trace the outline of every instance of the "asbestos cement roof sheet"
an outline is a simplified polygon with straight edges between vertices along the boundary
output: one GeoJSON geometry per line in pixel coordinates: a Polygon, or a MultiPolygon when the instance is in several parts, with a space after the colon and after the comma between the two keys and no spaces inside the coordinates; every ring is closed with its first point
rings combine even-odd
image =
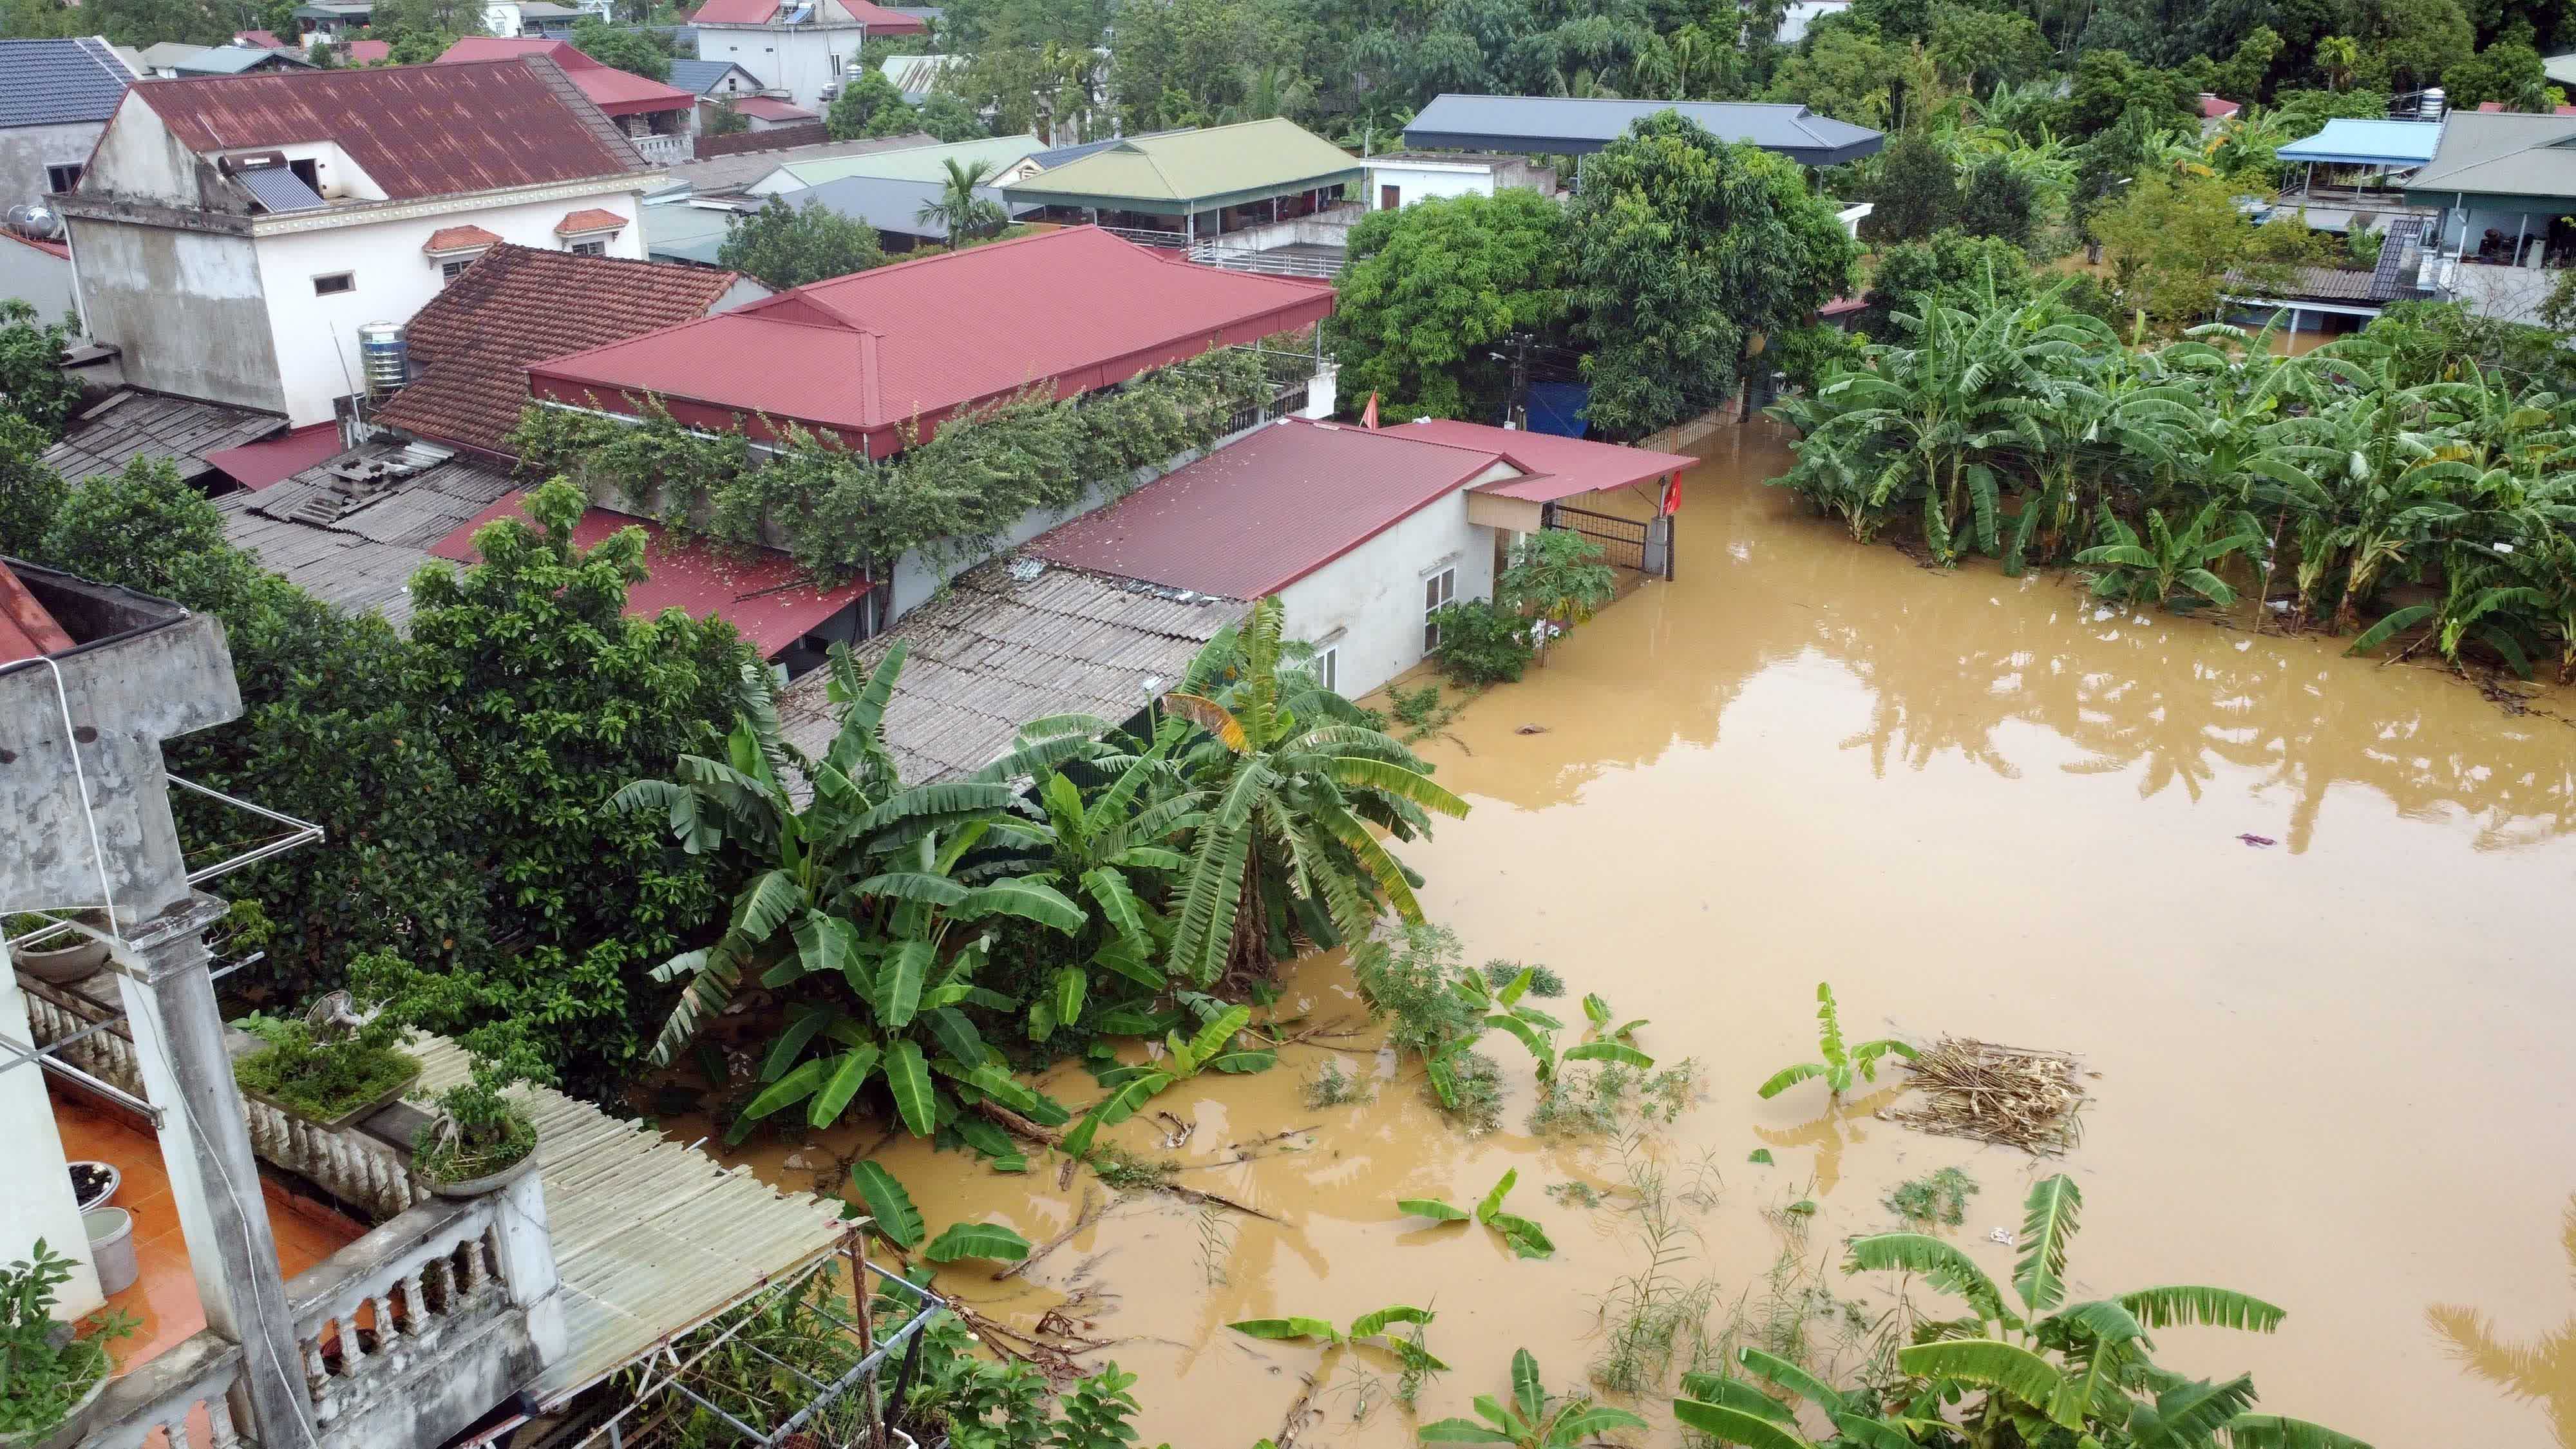
{"type": "Polygon", "coordinates": [[[1317,188],[1353,178],[1366,164],[1327,140],[1286,119],[1274,119],[1130,137],[1088,155],[1057,165],[1015,185],[1027,192],[1049,198],[1096,198],[1102,202],[1180,203],[1317,188]]]}
{"type": "Polygon", "coordinates": [[[105,121],[113,112],[135,75],[104,40],[95,36],[68,39],[0,40],[0,128],[105,121]]]}
{"type": "Polygon", "coordinates": [[[69,484],[120,471],[136,459],[162,459],[172,463],[182,480],[193,480],[210,470],[206,455],[283,434],[288,429],[283,417],[221,404],[126,390],[115,394],[73,419],[63,438],[45,451],[44,463],[69,484]]]}
{"type": "MultiPolygon", "coordinates": [[[[959,576],[941,596],[903,616],[891,629],[852,651],[863,674],[899,639],[907,646],[907,658],[884,714],[884,735],[907,784],[922,784],[969,774],[1007,752],[1023,721],[1054,714],[1085,713],[1123,720],[1142,708],[1146,679],[1176,680],[1215,633],[1245,616],[1249,605],[1231,598],[1191,597],[1079,571],[1016,560],[991,562],[959,576]]],[[[838,713],[827,697],[829,671],[816,670],[789,685],[778,702],[784,738],[814,756],[825,754],[838,728],[838,713]]]]}
{"type": "Polygon", "coordinates": [[[1884,133],[1810,112],[1804,105],[1737,102],[1695,102],[1441,94],[1416,114],[1403,133],[1407,147],[1575,156],[1599,150],[1640,119],[1665,110],[1677,111],[1722,141],[1755,145],[1810,166],[1830,166],[1872,155],[1884,145],[1884,133]]]}
{"type": "Polygon", "coordinates": [[[325,139],[338,144],[393,201],[596,178],[650,168],[630,142],[551,60],[534,57],[504,61],[140,81],[134,89],[182,144],[201,155],[325,139]]]}
{"type": "MultiPolygon", "coordinates": [[[[885,233],[944,243],[949,232],[946,223],[936,217],[922,217],[923,208],[942,199],[945,193],[944,184],[925,180],[893,180],[875,177],[853,176],[782,194],[779,199],[799,208],[816,201],[832,212],[885,233]]],[[[976,197],[1002,207],[1014,221],[1038,209],[1025,203],[1015,202],[1007,192],[989,186],[976,188],[976,197]]]]}

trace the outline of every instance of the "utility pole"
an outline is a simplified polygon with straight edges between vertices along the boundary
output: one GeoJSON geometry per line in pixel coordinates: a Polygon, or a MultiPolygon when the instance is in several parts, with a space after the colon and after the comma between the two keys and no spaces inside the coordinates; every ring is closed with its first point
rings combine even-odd
{"type": "Polygon", "coordinates": [[[1511,394],[1507,412],[1507,426],[1525,431],[1528,427],[1527,402],[1529,383],[1529,356],[1532,339],[1529,334],[1516,332],[1507,338],[1512,368],[1511,394]]]}

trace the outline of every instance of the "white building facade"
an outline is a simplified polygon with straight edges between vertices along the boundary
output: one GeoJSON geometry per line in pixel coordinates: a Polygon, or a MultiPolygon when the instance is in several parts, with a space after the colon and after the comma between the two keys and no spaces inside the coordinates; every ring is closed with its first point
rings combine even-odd
{"type": "Polygon", "coordinates": [[[783,95],[797,106],[820,111],[860,62],[860,50],[869,37],[920,32],[921,23],[859,0],[710,0],[693,18],[700,60],[737,63],[756,78],[766,92],[783,95]]]}
{"type": "Polygon", "coordinates": [[[1363,200],[1369,210],[1393,209],[1424,200],[1470,195],[1489,196],[1505,186],[1524,186],[1552,196],[1558,189],[1555,172],[1524,157],[1483,154],[1398,151],[1368,159],[1369,182],[1363,200]]]}

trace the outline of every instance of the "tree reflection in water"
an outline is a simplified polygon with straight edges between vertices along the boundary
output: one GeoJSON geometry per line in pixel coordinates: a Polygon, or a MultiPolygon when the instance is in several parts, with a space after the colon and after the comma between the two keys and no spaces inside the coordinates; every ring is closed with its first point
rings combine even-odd
{"type": "MultiPolygon", "coordinates": [[[[2497,1341],[2484,1314],[2461,1306],[2435,1306],[2427,1311],[2432,1324],[2449,1341],[2450,1351],[2476,1375],[2497,1385],[2515,1397],[2545,1404],[2560,1449],[2576,1449],[2576,1315],[2551,1332],[2522,1345],[2497,1341]]],[[[2572,1198],[2562,1225],[2561,1243],[2571,1271],[2571,1283],[2576,1283],[2576,1198],[2572,1198]]]]}

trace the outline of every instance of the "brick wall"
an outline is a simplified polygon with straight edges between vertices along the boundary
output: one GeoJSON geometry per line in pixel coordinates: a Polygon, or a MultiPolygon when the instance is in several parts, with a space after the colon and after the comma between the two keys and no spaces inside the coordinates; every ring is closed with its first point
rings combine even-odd
{"type": "Polygon", "coordinates": [[[824,122],[814,121],[770,130],[741,132],[722,136],[700,135],[695,138],[695,156],[700,159],[819,144],[829,139],[824,122]]]}

